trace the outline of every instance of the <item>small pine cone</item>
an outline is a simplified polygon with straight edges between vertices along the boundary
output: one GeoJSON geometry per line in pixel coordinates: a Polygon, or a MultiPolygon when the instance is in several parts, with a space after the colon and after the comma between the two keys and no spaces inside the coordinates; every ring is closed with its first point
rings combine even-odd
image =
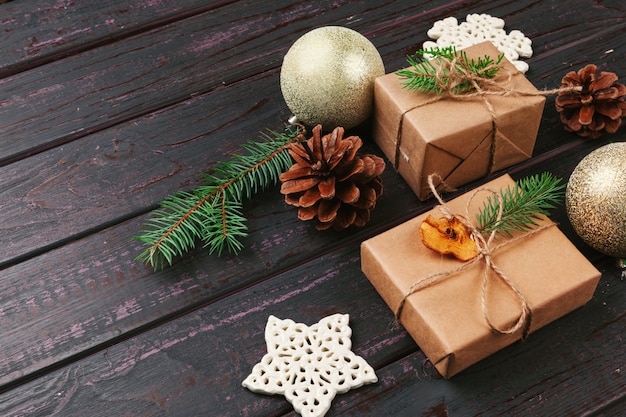
{"type": "Polygon", "coordinates": [[[618,78],[616,74],[609,72],[601,72],[596,76],[597,66],[590,64],[576,72],[572,71],[565,75],[562,80],[561,88],[574,87],[582,87],[582,90],[558,92],[555,102],[556,108],[567,131],[574,132],[583,137],[597,138],[604,133],[615,133],[620,126],[622,117],[626,117],[626,103],[624,99],[626,88],[623,84],[617,82],[618,78]]]}
{"type": "Polygon", "coordinates": [[[290,169],[279,176],[282,183],[280,192],[285,195],[285,200],[288,204],[298,207],[298,217],[302,220],[314,220],[317,230],[325,230],[331,227],[335,230],[343,230],[351,225],[363,226],[370,220],[370,214],[383,190],[381,175],[385,167],[384,159],[370,154],[359,156],[355,155],[362,145],[362,140],[356,136],[343,137],[344,131],[343,127],[337,127],[329,134],[321,136],[322,125],[318,125],[313,128],[312,137],[307,140],[290,144],[289,152],[295,162],[290,169]]]}

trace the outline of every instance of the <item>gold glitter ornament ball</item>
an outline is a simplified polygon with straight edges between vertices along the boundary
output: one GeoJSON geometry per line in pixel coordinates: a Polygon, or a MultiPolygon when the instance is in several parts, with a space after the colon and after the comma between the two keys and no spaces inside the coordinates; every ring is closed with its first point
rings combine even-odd
{"type": "Polygon", "coordinates": [[[296,40],[284,57],[280,75],[281,90],[287,106],[299,121],[312,126],[320,124],[326,129],[333,129],[338,126],[348,129],[362,123],[371,114],[373,106],[373,88],[375,78],[385,74],[383,61],[375,46],[361,34],[348,28],[336,26],[327,26],[312,30],[296,40]]]}
{"type": "Polygon", "coordinates": [[[586,156],[575,168],[568,182],[566,193],[566,207],[568,216],[577,234],[588,244],[595,249],[603,253],[620,258],[626,258],[626,142],[609,144],[597,149],[586,156]]]}

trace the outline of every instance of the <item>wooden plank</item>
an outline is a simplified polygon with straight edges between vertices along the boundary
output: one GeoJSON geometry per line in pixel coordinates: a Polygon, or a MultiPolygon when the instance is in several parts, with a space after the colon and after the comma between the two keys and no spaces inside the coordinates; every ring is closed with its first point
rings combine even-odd
{"type": "MultiPolygon", "coordinates": [[[[0,352],[0,387],[7,387],[60,362],[104,346],[114,340],[132,337],[136,331],[157,324],[165,318],[179,315],[200,305],[226,296],[237,290],[272,277],[320,255],[363,240],[395,225],[431,206],[433,202],[420,203],[397,174],[389,169],[383,175],[385,190],[366,228],[345,233],[319,233],[309,224],[298,220],[294,210],[284,204],[276,188],[257,196],[246,205],[246,213],[250,213],[250,237],[246,242],[249,246],[238,256],[211,257],[203,250],[197,250],[172,267],[156,274],[133,259],[143,249],[133,239],[145,217],[140,217],[68,244],[2,271],[4,289],[0,293],[0,324],[4,330],[2,348],[0,352]]],[[[515,178],[546,170],[567,179],[576,161],[605,142],[586,141],[557,158],[533,160],[515,169],[515,178]]],[[[562,208],[554,212],[554,218],[564,232],[590,258],[597,257],[597,253],[585,246],[576,235],[562,208]]],[[[484,179],[468,185],[465,189],[476,186],[489,179],[484,179]]]]}
{"type": "Polygon", "coordinates": [[[155,26],[159,26],[197,14],[218,8],[233,1],[218,1],[208,2],[193,0],[183,0],[177,1],[163,0],[158,2],[146,0],[129,2],[119,1],[113,3],[101,2],[77,2],[69,0],[60,0],[55,3],[25,0],[4,5],[1,10],[0,31],[4,34],[0,39],[0,49],[4,52],[0,57],[0,78],[37,66],[42,65],[67,56],[144,31],[155,26]]]}
{"type": "MultiPolygon", "coordinates": [[[[110,129],[39,155],[38,170],[16,162],[0,175],[0,193],[18,198],[3,207],[23,220],[14,222],[13,236],[28,236],[35,252],[16,252],[7,258],[9,264],[40,255],[16,266],[1,270],[0,323],[3,329],[0,364],[7,369],[5,389],[51,371],[47,376],[2,394],[1,408],[9,415],[85,415],[84,410],[109,414],[111,400],[115,402],[113,415],[137,415],[207,413],[214,400],[241,395],[239,372],[259,359],[264,347],[261,331],[268,308],[298,316],[307,322],[340,307],[366,308],[373,293],[364,296],[333,276],[330,288],[348,293],[331,300],[314,291],[305,296],[306,308],[288,298],[324,273],[360,281],[353,248],[358,240],[385,229],[422,208],[395,173],[385,172],[387,204],[381,199],[371,226],[349,237],[317,233],[295,219],[272,189],[246,205],[253,214],[251,248],[240,257],[212,258],[199,251],[167,271],[155,275],[131,260],[140,248],[131,240],[143,217],[110,227],[143,212],[168,192],[197,183],[198,173],[220,158],[218,151],[205,158],[202,146],[187,146],[208,138],[225,152],[268,125],[276,126],[286,113],[278,94],[276,61],[267,74],[253,78],[258,91],[274,91],[270,97],[248,97],[238,102],[233,84],[214,92],[233,94],[223,102],[254,114],[247,117],[221,116],[224,124],[192,123],[199,110],[180,110],[192,104],[211,109],[206,95],[156,113],[159,122],[147,123],[152,114],[117,126],[125,118],[112,119],[110,129]],[[238,323],[238,327],[220,330],[186,345],[198,323],[209,326],[242,313],[256,301],[253,323],[238,323]],[[24,226],[23,218],[31,218],[18,191],[39,191],[47,189],[42,195],[53,205],[35,217],[35,222],[24,226]],[[160,154],[162,142],[156,133],[146,137],[146,129],[159,127],[179,138],[177,151],[160,154]],[[104,166],[94,164],[68,170],[72,181],[65,181],[67,168],[86,161],[93,155],[103,161],[113,156],[104,166]],[[240,341],[254,339],[255,351],[239,353],[240,341]],[[325,258],[311,261],[323,248],[329,252],[325,258]],[[164,158],[137,157],[144,151],[164,158]],[[197,131],[179,134],[178,126],[197,131]],[[116,189],[130,191],[120,196],[116,189]],[[197,398],[209,399],[197,405],[197,398]],[[120,342],[107,351],[108,344],[120,342]]],[[[568,26],[568,13],[556,12],[558,26],[574,40],[555,40],[555,49],[533,58],[542,61],[546,71],[529,74],[530,79],[544,81],[547,87],[562,77],[563,69],[577,66],[582,57],[615,44],[619,53],[602,55],[597,62],[611,70],[623,68],[623,27],[607,14],[607,2],[576,18],[606,26],[597,42],[578,42],[576,25],[568,26]]],[[[538,145],[537,159],[512,170],[516,175],[548,169],[568,175],[576,160],[607,141],[624,139],[623,133],[597,142],[585,142],[563,133],[554,110],[548,110],[538,145]]],[[[416,42],[407,36],[431,25],[411,26],[412,20],[461,9],[458,1],[424,13],[414,10],[407,17],[396,11],[386,16],[382,7],[374,10],[381,18],[374,27],[366,20],[349,17],[346,22],[368,28],[389,62],[402,62],[404,50],[416,42]]],[[[380,328],[385,309],[379,305],[354,328],[364,338],[355,342],[374,349],[361,348],[382,369],[407,354],[421,355],[403,332],[380,328]],[[364,335],[371,322],[375,322],[378,336],[364,335]]],[[[523,376],[534,390],[477,393],[493,402],[494,413],[505,414],[498,404],[509,403],[513,396],[512,415],[519,414],[551,380],[536,382],[540,368],[523,376]]],[[[594,323],[598,338],[608,337],[598,372],[602,378],[620,378],[619,372],[608,373],[607,362],[624,360],[613,337],[616,325],[623,334],[623,316],[601,316],[602,324],[594,323]]],[[[283,414],[290,409],[281,399],[262,397],[259,402],[229,398],[221,413],[257,410],[259,415],[283,414]]],[[[532,20],[551,5],[530,12],[499,1],[493,10],[511,10],[509,24],[530,19],[535,31],[545,31],[545,18],[532,20]]],[[[469,382],[456,392],[450,410],[465,409],[464,395],[476,392],[469,382]]],[[[551,335],[541,349],[521,352],[526,361],[544,357],[555,336],[551,335]]],[[[617,409],[623,381],[605,392],[609,408],[617,409]]],[[[373,413],[388,415],[389,403],[371,399],[373,413]]],[[[574,360],[587,351],[563,344],[565,356],[574,360]]],[[[416,395],[415,390],[397,392],[409,408],[416,395]]],[[[559,411],[552,401],[541,399],[538,411],[559,411]]],[[[562,391],[547,389],[553,399],[566,400],[562,391]]],[[[581,372],[592,376],[597,369],[585,362],[581,372]]],[[[397,380],[389,380],[383,391],[396,390],[397,380]]],[[[134,118],[146,110],[133,108],[128,118],[134,118]]],[[[568,383],[556,369],[553,375],[562,384],[568,383]]],[[[562,225],[568,222],[561,210],[556,217],[562,225]]],[[[590,40],[591,26],[579,26],[590,40]]],[[[583,388],[590,384],[586,379],[577,378],[583,388]]],[[[598,397],[585,397],[598,407],[598,397]]],[[[582,326],[592,319],[586,311],[582,326]]],[[[327,23],[328,14],[314,21],[327,23]]],[[[445,410],[436,403],[430,411],[445,410]]],[[[488,377],[502,366],[497,362],[488,377]]],[[[473,414],[482,412],[477,401],[473,414]]],[[[344,415],[357,413],[349,406],[344,415]]],[[[95,131],[108,125],[95,123],[95,131]]],[[[587,254],[594,254],[577,240],[587,254]]],[[[576,241],[571,228],[566,234],[576,241]]]]}
{"type": "MultiPolygon", "coordinates": [[[[0,168],[0,212],[6,220],[2,233],[2,239],[9,242],[4,254],[0,251],[0,265],[14,262],[106,226],[153,206],[162,197],[198,180],[198,175],[226,153],[236,151],[236,147],[221,147],[238,137],[239,143],[253,138],[266,127],[276,128],[280,120],[284,120],[290,115],[282,101],[278,80],[278,69],[273,69],[262,77],[247,78],[260,90],[269,92],[264,97],[248,96],[244,90],[250,86],[238,84],[230,88],[219,89],[199,101],[187,101],[169,111],[157,112],[128,122],[115,128],[88,136],[85,140],[46,152],[22,164],[16,163],[0,168]],[[155,143],[168,147],[167,169],[163,169],[163,157],[156,154],[155,143]],[[208,142],[212,144],[214,154],[205,160],[199,158],[208,142]],[[31,226],[21,225],[21,220],[27,214],[31,219],[31,226]],[[86,189],[76,191],[76,177],[86,189]],[[163,142],[163,137],[172,137],[172,142],[163,142]],[[192,125],[188,131],[178,127],[192,125]],[[122,178],[112,178],[113,171],[122,178]],[[197,111],[203,113],[197,122],[197,111]],[[118,170],[119,166],[132,167],[118,170]],[[248,133],[240,134],[247,127],[248,133]]],[[[546,108],[535,153],[540,154],[572,141],[576,136],[564,133],[551,98],[546,108]]],[[[18,123],[14,129],[24,136],[36,137],[42,121],[36,118],[27,126],[18,123]]],[[[550,59],[561,61],[578,54],[577,50],[566,49],[550,59]]],[[[51,124],[57,124],[58,113],[51,112],[49,116],[51,124]]],[[[542,78],[538,69],[530,78],[542,78]]],[[[43,126],[41,133],[48,130],[43,126]]]]}
{"type": "Polygon", "coordinates": [[[376,368],[381,382],[337,397],[334,415],[406,415],[438,408],[469,415],[488,411],[490,415],[522,415],[530,410],[542,416],[567,409],[582,412],[596,406],[604,399],[618,397],[626,387],[620,369],[626,358],[622,346],[624,292],[619,290],[619,272],[611,259],[600,264],[605,273],[592,302],[529,337],[493,355],[449,381],[438,379],[402,328],[394,327],[392,314],[360,271],[357,243],[328,254],[251,288],[205,306],[198,310],[41,377],[0,396],[0,408],[6,416],[25,414],[77,416],[106,409],[109,414],[134,416],[166,414],[170,415],[259,416],[281,415],[290,408],[283,398],[250,393],[241,387],[241,382],[266,351],[263,332],[269,314],[311,324],[324,316],[338,312],[351,314],[353,351],[367,360],[376,368]],[[564,389],[564,385],[576,387],[575,391],[564,389]]]}
{"type": "MultiPolygon", "coordinates": [[[[49,147],[60,145],[90,133],[139,116],[222,86],[250,78],[264,71],[278,69],[284,53],[294,40],[316,24],[341,24],[356,13],[355,6],[344,0],[344,7],[333,8],[323,3],[296,3],[284,0],[280,2],[262,2],[251,8],[246,3],[238,2],[167,25],[39,67],[0,80],[0,88],[3,94],[0,103],[0,134],[5,138],[0,149],[0,164],[6,163],[49,147]]],[[[377,11],[383,14],[387,5],[377,11]]]]}
{"type": "MultiPolygon", "coordinates": [[[[404,212],[411,210],[411,199],[407,198],[406,203],[383,206],[375,212],[370,227],[355,233],[318,233],[311,225],[298,220],[294,211],[285,206],[275,188],[257,197],[247,208],[252,211],[249,247],[237,256],[210,256],[203,250],[198,250],[174,266],[156,274],[133,259],[143,248],[132,239],[144,216],[69,244],[2,271],[3,289],[0,298],[0,322],[3,329],[3,341],[0,353],[0,385],[10,384],[58,362],[107,343],[170,316],[180,314],[198,305],[227,295],[237,289],[266,278],[306,261],[314,254],[334,249],[373,233],[400,209],[404,212]],[[308,242],[305,250],[300,250],[303,241],[308,242]]],[[[403,182],[392,188],[390,175],[385,176],[389,197],[406,195],[408,189],[403,182]]]]}
{"type": "MultiPolygon", "coordinates": [[[[87,134],[210,90],[220,85],[247,79],[253,75],[279,66],[284,52],[297,37],[314,26],[325,24],[344,24],[370,36],[392,68],[397,68],[394,63],[419,47],[433,21],[459,9],[462,2],[446,3],[425,13],[415,4],[387,4],[364,11],[349,2],[338,8],[330,8],[323,3],[294,5],[286,1],[282,3],[262,3],[252,9],[238,2],[106,45],[0,80],[3,98],[0,104],[0,132],[5,139],[0,150],[0,165],[52,146],[57,146],[87,134]],[[370,21],[390,22],[372,32],[362,22],[370,21]],[[380,38],[391,29],[395,30],[391,43],[387,44],[380,38]],[[261,48],[265,52],[261,60],[256,54],[261,48]],[[394,56],[388,56],[388,47],[393,47],[394,56]],[[352,19],[358,13],[360,19],[352,19]],[[414,40],[417,33],[420,42],[414,40]]],[[[621,31],[626,24],[599,6],[590,10],[590,15],[572,16],[566,21],[554,20],[571,28],[575,23],[577,36],[596,37],[599,23],[605,24],[607,36],[621,31]]],[[[506,4],[499,3],[490,10],[496,15],[510,13],[512,27],[530,26],[526,31],[531,37],[534,30],[544,30],[541,26],[520,25],[524,22],[534,22],[547,11],[540,7],[526,9],[520,5],[515,13],[506,4]]],[[[571,63],[584,54],[577,53],[574,57],[559,57],[571,63]]],[[[590,49],[590,42],[577,45],[590,49]]]]}
{"type": "MultiPolygon", "coordinates": [[[[312,226],[297,219],[296,211],[285,204],[276,186],[246,203],[251,237],[244,242],[249,246],[238,256],[208,256],[205,250],[199,249],[173,267],[156,274],[133,259],[144,249],[133,238],[147,217],[142,216],[51,250],[2,271],[3,290],[0,294],[1,324],[5,330],[0,358],[0,385],[7,384],[69,357],[90,349],[170,315],[177,314],[198,304],[223,296],[236,289],[277,273],[318,254],[372,233],[379,227],[388,225],[390,220],[417,210],[421,207],[404,182],[391,169],[383,174],[386,190],[383,198],[399,202],[385,206],[382,199],[367,229],[350,233],[319,233],[312,226]],[[306,250],[302,250],[302,241],[307,242],[306,250]]],[[[60,219],[57,228],[61,237],[72,227],[68,218],[65,227],[60,219]]],[[[29,238],[32,245],[46,236],[34,232],[29,238]]],[[[106,189],[89,179],[106,199],[106,189]]],[[[117,200],[113,201],[102,213],[113,210],[117,200]]],[[[81,212],[75,218],[82,219],[93,217],[81,212]]],[[[206,157],[198,152],[199,159],[206,157]]]]}
{"type": "MultiPolygon", "coordinates": [[[[171,379],[173,391],[185,391],[178,400],[186,401],[185,396],[194,392],[204,398],[202,402],[191,406],[190,414],[212,411],[209,415],[224,415],[235,410],[247,408],[249,393],[242,393],[240,372],[249,372],[249,366],[259,359],[265,349],[263,334],[267,314],[288,315],[294,319],[304,321],[316,320],[334,312],[359,313],[360,317],[352,316],[355,351],[371,359],[378,354],[388,358],[393,351],[400,358],[406,350],[415,350],[415,345],[399,327],[393,330],[394,338],[389,340],[389,329],[393,319],[390,311],[381,304],[377,294],[365,278],[354,273],[354,266],[358,267],[358,244],[354,243],[348,248],[340,249],[290,271],[283,279],[266,281],[259,286],[218,301],[171,322],[173,327],[160,334],[154,339],[144,332],[129,343],[131,348],[118,344],[85,359],[85,364],[78,364],[80,385],[85,383],[95,389],[89,396],[108,385],[120,383],[118,371],[127,376],[141,369],[158,373],[166,369],[177,374],[182,371],[189,379],[187,388],[179,386],[175,376],[171,379]],[[190,356],[184,357],[169,357],[168,349],[181,347],[190,356]],[[339,293],[351,300],[346,304],[338,298],[339,293]],[[384,333],[384,339],[377,339],[373,332],[384,333]],[[379,307],[363,308],[377,300],[379,307]],[[369,335],[367,340],[357,335],[365,333],[365,326],[369,335]],[[153,360],[162,363],[156,367],[152,366],[153,360]],[[86,365],[94,359],[94,367],[86,365]]],[[[133,394],[119,404],[122,408],[128,405],[135,415],[149,414],[168,395],[163,391],[164,397],[144,402],[133,394]]],[[[68,404],[76,404],[76,398],[55,398],[53,394],[50,398],[31,399],[30,404],[41,404],[40,416],[60,405],[59,400],[68,404]]],[[[11,397],[23,401],[22,394],[16,395],[12,391],[1,397],[0,409],[4,415],[16,413],[11,397]]],[[[281,400],[261,397],[260,405],[267,413],[281,404],[281,400]]],[[[69,387],[76,382],[72,369],[66,385],[53,388],[69,394],[69,387]]],[[[79,411],[60,407],[57,412],[63,415],[75,415],[79,411]]],[[[124,415],[123,408],[107,410],[113,415],[124,415]]],[[[60,382],[56,374],[44,384],[60,382]]],[[[115,391],[123,394],[127,387],[120,386],[115,391]]],[[[143,375],[141,384],[148,383],[143,375]]],[[[59,375],[67,375],[64,369],[59,375]]]]}
{"type": "MultiPolygon", "coordinates": [[[[4,234],[12,244],[20,242],[23,248],[43,251],[120,221],[153,204],[169,192],[197,181],[197,173],[212,162],[220,158],[220,148],[223,152],[236,150],[234,142],[229,147],[228,138],[237,137],[241,141],[247,140],[241,129],[267,119],[269,124],[273,123],[274,110],[270,108],[277,103],[254,103],[248,108],[242,106],[237,113],[226,104],[211,101],[219,96],[208,95],[187,102],[172,111],[163,121],[159,119],[162,112],[111,130],[113,134],[102,132],[100,137],[92,135],[87,142],[80,141],[68,148],[59,148],[42,155],[39,164],[31,157],[29,164],[11,164],[1,177],[8,182],[3,184],[2,189],[9,189],[15,184],[26,184],[8,194],[1,200],[14,205],[22,191],[40,193],[41,199],[19,202],[13,216],[6,216],[5,229],[14,224],[14,234],[4,234]],[[244,124],[223,132],[219,146],[213,143],[215,156],[209,158],[203,157],[203,149],[207,146],[198,139],[206,132],[217,130],[213,126],[235,126],[234,120],[244,124]],[[157,142],[161,136],[169,139],[171,143],[188,142],[196,137],[194,148],[177,147],[166,155],[168,169],[163,169],[163,154],[153,153],[155,142],[160,145],[155,149],[160,152],[163,142],[157,142]],[[207,114],[202,122],[196,121],[197,107],[204,108],[210,101],[225,111],[224,115],[207,114]],[[131,163],[138,168],[124,174],[133,179],[116,182],[108,176],[110,172],[117,171],[131,163]],[[68,170],[67,166],[76,166],[84,163],[86,172],[74,167],[69,178],[60,175],[68,170]],[[192,126],[198,129],[179,136],[178,125],[192,126]],[[184,160],[192,167],[183,173],[179,172],[177,161],[184,160]],[[124,184],[124,189],[137,191],[118,199],[120,184],[124,184]],[[33,223],[21,228],[19,219],[27,214],[33,223]],[[105,165],[89,164],[91,160],[104,161],[105,165]],[[74,208],[63,205],[74,200],[74,208]],[[82,200],[74,195],[81,190],[82,200]],[[146,138],[146,132],[155,132],[152,136],[146,138]],[[142,175],[137,175],[139,170],[148,170],[142,175]],[[76,187],[75,180],[84,188],[76,187]],[[170,120],[178,120],[175,126],[170,120]],[[173,175],[162,175],[167,171],[173,175]],[[52,167],[47,166],[53,161],[52,167]]],[[[32,353],[33,373],[58,357],[68,357],[80,353],[78,349],[69,352],[65,350],[71,340],[64,321],[57,328],[51,327],[54,341],[58,336],[58,346],[50,358],[36,352],[32,353]]],[[[420,206],[399,181],[395,195],[410,195],[410,200],[392,196],[388,187],[386,194],[392,199],[407,202],[407,208],[395,207],[402,218],[411,212],[411,204],[416,203],[415,210],[420,206]]],[[[27,269],[32,276],[62,275],[62,266],[54,269],[55,261],[47,259],[37,267],[27,269]]],[[[83,335],[87,341],[101,330],[103,335],[85,345],[75,344],[87,348],[115,337],[117,333],[95,326],[83,335]]],[[[127,293],[119,292],[120,299],[103,298],[116,306],[124,304],[143,289],[139,280],[137,286],[127,293]]],[[[144,317],[126,327],[127,331],[158,319],[159,313],[146,308],[144,317]]],[[[9,380],[22,375],[27,359],[7,365],[9,380]]],[[[98,244],[112,239],[95,236],[90,258],[95,263],[102,250],[98,244]]],[[[292,253],[280,255],[270,251],[261,253],[274,261],[275,265],[284,265],[284,259],[291,259],[292,253]]],[[[255,84],[266,90],[272,90],[270,79],[276,82],[275,74],[255,79],[255,84]]],[[[138,250],[136,246],[130,246],[134,249],[112,262],[118,265],[130,265],[130,260],[138,250]]],[[[290,217],[288,221],[278,220],[278,224],[287,224],[285,230],[302,230],[302,226],[290,217]]],[[[166,314],[185,308],[185,301],[176,299],[166,314]]],[[[46,295],[36,292],[23,296],[23,300],[44,300],[46,295]]],[[[16,345],[7,349],[8,352],[16,352],[28,346],[20,342],[22,336],[18,335],[16,345]]],[[[73,324],[82,326],[93,317],[79,314],[73,324]]],[[[81,281],[81,275],[75,272],[67,277],[67,285],[71,287],[73,280],[81,281]]],[[[20,259],[30,253],[12,252],[6,259],[20,259]]],[[[135,225],[135,231],[127,230],[121,239],[129,241],[139,226],[135,225]]],[[[229,86],[233,98],[245,96],[238,90],[229,86]]],[[[384,218],[391,224],[399,218],[390,210],[392,214],[384,218]]],[[[329,241],[324,239],[316,246],[310,246],[311,250],[327,245],[329,241]]],[[[119,271],[112,269],[106,271],[104,277],[115,276],[119,271]]],[[[65,252],[64,258],[70,263],[77,261],[65,252]]],[[[374,228],[386,227],[380,217],[374,228]]],[[[585,144],[587,151],[601,142],[585,144]]],[[[203,293],[202,297],[213,297],[214,293],[203,293]]],[[[69,251],[76,251],[76,246],[69,246],[69,251]]],[[[225,96],[225,103],[232,99],[225,96]]],[[[258,210],[254,204],[251,210],[258,210]]],[[[20,332],[25,328],[17,326],[20,332]]],[[[8,273],[21,269],[11,269],[8,273]]],[[[233,280],[236,283],[248,282],[233,280]]],[[[568,167],[566,159],[563,166],[568,167]]]]}
{"type": "MultiPolygon", "coordinates": [[[[2,241],[8,243],[0,252],[0,264],[27,256],[29,252],[37,253],[50,247],[122,220],[153,206],[160,200],[177,189],[198,185],[202,171],[207,172],[215,162],[224,159],[226,154],[238,151],[240,143],[257,138],[263,124],[276,127],[280,119],[276,116],[277,102],[263,98],[245,98],[246,85],[239,85],[232,88],[190,100],[165,112],[154,113],[84,139],[0,168],[0,212],[3,218],[2,241]],[[248,118],[259,123],[259,130],[244,131],[249,128],[248,118]],[[26,216],[30,222],[24,224],[26,216]]],[[[252,79],[262,88],[275,88],[276,81],[273,75],[252,79]]]]}
{"type": "MultiPolygon", "coordinates": [[[[331,250],[372,231],[367,229],[355,234],[318,233],[311,226],[298,220],[294,211],[285,206],[274,188],[250,203],[254,214],[250,221],[252,240],[250,247],[237,256],[210,256],[200,249],[174,266],[156,274],[133,259],[143,248],[131,239],[145,218],[139,218],[69,244],[2,271],[3,286],[0,301],[0,321],[3,329],[3,341],[0,353],[0,384],[6,385],[63,360],[107,343],[166,317],[179,314],[196,306],[289,268],[324,250],[331,250]],[[307,251],[297,250],[307,240],[307,251]]],[[[397,208],[410,209],[408,201],[405,206],[397,205],[375,212],[371,227],[379,225],[397,208]]],[[[402,194],[408,193],[403,183],[397,190],[402,194]]]]}
{"type": "MultiPolygon", "coordinates": [[[[263,125],[279,129],[276,97],[253,101],[245,94],[247,87],[245,83],[195,98],[174,107],[90,136],[82,140],[0,168],[0,212],[2,216],[1,240],[6,243],[0,252],[0,267],[18,262],[151,209],[167,195],[179,189],[188,189],[201,183],[201,173],[207,171],[216,163],[227,158],[227,154],[240,151],[239,145],[258,137],[263,125]],[[28,224],[22,222],[27,216],[28,224]]],[[[277,87],[275,74],[267,74],[252,81],[261,89],[273,90],[277,87]]],[[[362,152],[381,153],[369,140],[362,152]]],[[[406,204],[417,204],[415,198],[408,198],[406,204]]]]}

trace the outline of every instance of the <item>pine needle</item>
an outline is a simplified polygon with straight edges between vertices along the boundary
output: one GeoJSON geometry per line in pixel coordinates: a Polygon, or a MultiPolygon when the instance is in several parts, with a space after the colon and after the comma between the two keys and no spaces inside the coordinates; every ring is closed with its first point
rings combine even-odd
{"type": "Polygon", "coordinates": [[[180,191],[162,201],[159,209],[155,210],[152,217],[145,222],[144,228],[136,238],[148,247],[135,258],[153,266],[156,270],[172,264],[174,259],[195,248],[196,242],[201,241],[211,254],[215,253],[219,256],[225,249],[231,253],[239,253],[243,248],[242,239],[247,236],[246,218],[243,214],[243,198],[250,198],[253,194],[278,182],[280,174],[292,166],[292,160],[287,151],[288,145],[297,138],[301,130],[288,128],[285,133],[270,132],[261,135],[262,141],[245,143],[242,147],[246,154],[233,154],[229,162],[221,162],[214,170],[213,174],[205,176],[206,185],[200,186],[190,191],[180,191]]]}
{"type": "Polygon", "coordinates": [[[563,201],[565,185],[560,178],[555,177],[549,173],[544,173],[528,177],[516,182],[514,186],[509,186],[504,190],[500,190],[500,196],[502,200],[503,213],[501,218],[498,222],[498,215],[501,201],[495,196],[488,197],[482,208],[476,216],[479,228],[484,233],[490,233],[495,230],[499,234],[510,236],[512,230],[525,231],[529,230],[538,225],[536,221],[540,219],[540,215],[547,215],[550,210],[558,206],[563,201]]]}
{"type": "Polygon", "coordinates": [[[403,87],[411,91],[427,93],[432,92],[440,94],[449,88],[453,93],[462,94],[474,90],[474,86],[467,78],[467,74],[473,74],[480,78],[494,78],[497,74],[498,66],[504,57],[501,53],[495,61],[487,55],[476,60],[468,58],[465,51],[457,52],[454,46],[443,48],[436,48],[422,49],[406,59],[412,67],[397,71],[396,74],[403,79],[403,87]]]}

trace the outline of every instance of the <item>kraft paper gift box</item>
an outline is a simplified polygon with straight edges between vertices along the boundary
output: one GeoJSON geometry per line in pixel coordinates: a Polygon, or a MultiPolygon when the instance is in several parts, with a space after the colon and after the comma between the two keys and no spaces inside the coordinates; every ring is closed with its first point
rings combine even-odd
{"type": "MultiPolygon", "coordinates": [[[[421,93],[408,90],[402,87],[402,79],[394,72],[375,79],[374,96],[373,138],[392,164],[420,199],[425,200],[431,195],[427,183],[428,174],[437,173],[447,186],[455,188],[472,181],[530,158],[532,155],[545,103],[545,97],[504,57],[497,78],[498,86],[516,92],[507,96],[491,95],[462,98],[439,97],[434,93],[421,93]],[[493,107],[493,114],[484,100],[493,107]]],[[[488,55],[496,60],[500,52],[489,41],[464,49],[469,59],[476,59],[488,55]]]]}
{"type": "MultiPolygon", "coordinates": [[[[463,271],[448,275],[440,282],[407,296],[412,285],[429,274],[457,269],[464,263],[448,255],[441,255],[425,247],[419,233],[420,224],[430,213],[436,218],[443,217],[437,206],[430,211],[363,242],[361,246],[362,270],[393,312],[398,313],[399,304],[405,300],[398,319],[442,375],[447,378],[521,338],[522,333],[500,334],[492,331],[481,311],[481,286],[485,264],[482,260],[463,271]]],[[[585,304],[593,295],[601,274],[576,248],[548,218],[543,217],[539,224],[552,226],[523,236],[495,249],[491,259],[514,284],[525,298],[532,313],[530,333],[585,304]]],[[[521,313],[520,299],[490,270],[485,302],[490,320],[499,328],[505,328],[515,322],[521,313]]],[[[470,198],[469,192],[445,204],[456,213],[463,213],[470,198]]],[[[484,185],[493,190],[503,189],[515,182],[506,175],[484,185]]],[[[487,194],[481,191],[473,198],[470,207],[471,219],[482,206],[487,194]]],[[[493,245],[498,245],[510,238],[498,236],[493,245]]]]}

